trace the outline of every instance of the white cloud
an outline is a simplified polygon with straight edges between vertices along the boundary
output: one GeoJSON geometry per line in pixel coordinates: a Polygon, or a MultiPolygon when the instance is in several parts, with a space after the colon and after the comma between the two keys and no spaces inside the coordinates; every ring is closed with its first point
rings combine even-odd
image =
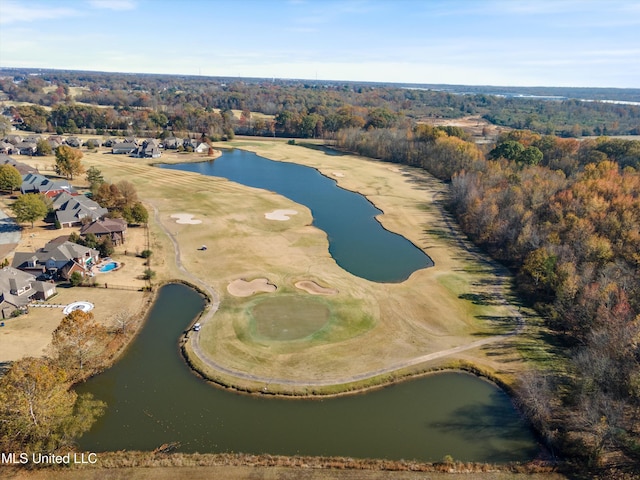
{"type": "Polygon", "coordinates": [[[69,8],[57,7],[52,7],[48,5],[36,4],[28,4],[5,0],[0,8],[0,24],[10,24],[14,25],[20,23],[32,22],[40,20],[48,20],[66,17],[83,15],[81,11],[69,8]]]}
{"type": "Polygon", "coordinates": [[[127,10],[132,10],[137,7],[136,2],[132,0],[90,0],[90,5],[95,8],[101,9],[120,10],[118,11],[127,10]]]}

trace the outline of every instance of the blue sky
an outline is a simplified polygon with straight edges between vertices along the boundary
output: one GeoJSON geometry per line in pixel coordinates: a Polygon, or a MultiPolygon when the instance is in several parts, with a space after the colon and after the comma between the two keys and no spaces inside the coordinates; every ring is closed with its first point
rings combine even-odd
{"type": "Polygon", "coordinates": [[[22,67],[281,78],[482,85],[607,87],[640,88],[640,0],[234,0],[0,0],[0,67],[22,67]]]}

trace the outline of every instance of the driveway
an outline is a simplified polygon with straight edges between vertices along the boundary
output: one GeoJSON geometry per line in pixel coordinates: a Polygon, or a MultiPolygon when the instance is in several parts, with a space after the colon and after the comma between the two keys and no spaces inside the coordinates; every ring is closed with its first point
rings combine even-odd
{"type": "Polygon", "coordinates": [[[21,230],[14,220],[1,210],[0,211],[0,259],[5,258],[13,252],[21,238],[21,230]]]}
{"type": "Polygon", "coordinates": [[[7,215],[4,211],[0,210],[0,244],[14,244],[19,242],[21,237],[21,229],[12,218],[7,215]]]}

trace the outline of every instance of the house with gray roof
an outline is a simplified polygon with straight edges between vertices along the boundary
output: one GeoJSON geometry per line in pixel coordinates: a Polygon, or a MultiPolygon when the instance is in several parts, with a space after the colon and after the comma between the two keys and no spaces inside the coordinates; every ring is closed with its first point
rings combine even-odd
{"type": "Polygon", "coordinates": [[[61,192],[53,198],[53,206],[58,223],[63,228],[81,224],[84,218],[88,221],[93,221],[101,218],[108,213],[107,208],[102,207],[96,202],[83,195],[77,195],[73,196],[66,192],[61,192]]]}
{"type": "Polygon", "coordinates": [[[101,146],[102,144],[101,140],[96,138],[90,138],[92,139],[88,139],[83,145],[89,148],[97,148],[101,146]]]}
{"type": "Polygon", "coordinates": [[[74,148],[78,148],[82,145],[82,141],[77,137],[73,136],[69,136],[64,142],[65,143],[69,146],[74,148]]]}
{"type": "Polygon", "coordinates": [[[24,141],[16,145],[17,150],[20,155],[27,155],[32,156],[33,154],[34,156],[37,151],[37,144],[32,142],[24,141]]]}
{"type": "Polygon", "coordinates": [[[56,287],[54,283],[37,281],[35,276],[29,273],[10,267],[5,267],[0,270],[0,318],[9,318],[17,310],[24,307],[33,300],[45,300],[56,293],[56,287]]]}
{"type": "Polygon", "coordinates": [[[14,145],[8,142],[2,141],[0,141],[0,154],[5,154],[9,155],[14,153],[16,150],[14,145]]]}
{"type": "Polygon", "coordinates": [[[29,173],[23,176],[23,182],[20,189],[22,194],[31,193],[40,193],[50,198],[52,198],[62,192],[65,192],[71,195],[77,195],[77,191],[65,180],[51,180],[41,174],[35,173],[29,173]]]}
{"type": "Polygon", "coordinates": [[[190,148],[195,150],[195,147],[196,149],[198,145],[198,141],[194,139],[186,138],[184,138],[182,143],[184,148],[186,149],[190,148]]]}
{"type": "Polygon", "coordinates": [[[122,143],[117,143],[112,146],[112,154],[124,154],[128,155],[134,153],[138,147],[137,144],[130,142],[120,142],[122,143]]]}
{"type": "Polygon", "coordinates": [[[145,143],[137,148],[132,155],[139,158],[159,158],[161,155],[161,151],[155,143],[145,143]]]}
{"type": "Polygon", "coordinates": [[[10,144],[16,145],[22,142],[23,140],[21,136],[16,134],[10,134],[5,137],[5,142],[12,143],[10,144]]]}
{"type": "Polygon", "coordinates": [[[24,142],[28,142],[36,144],[40,141],[42,137],[38,135],[30,135],[24,138],[24,142]]]}
{"type": "Polygon", "coordinates": [[[20,173],[23,177],[29,173],[36,173],[38,172],[37,168],[33,167],[21,162],[16,161],[15,159],[8,155],[0,154],[0,165],[10,165],[16,168],[20,173]]]}
{"type": "Polygon", "coordinates": [[[30,273],[58,272],[63,278],[68,279],[73,272],[78,271],[83,276],[89,274],[93,266],[98,263],[99,258],[99,254],[98,250],[82,246],[72,242],[66,241],[62,243],[52,241],[48,243],[42,248],[35,252],[16,252],[11,267],[30,273]]]}
{"type": "Polygon", "coordinates": [[[183,139],[175,137],[168,137],[164,139],[163,144],[165,149],[177,149],[179,145],[182,145],[183,139]]]}

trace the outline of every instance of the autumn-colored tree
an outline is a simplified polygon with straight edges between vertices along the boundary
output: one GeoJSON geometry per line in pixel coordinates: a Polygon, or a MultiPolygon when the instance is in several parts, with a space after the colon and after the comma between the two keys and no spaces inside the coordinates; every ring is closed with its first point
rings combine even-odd
{"type": "Polygon", "coordinates": [[[102,206],[110,210],[118,208],[121,203],[121,194],[118,187],[114,184],[103,182],[98,186],[97,190],[94,194],[94,200],[102,206]]]}
{"type": "Polygon", "coordinates": [[[93,320],[93,313],[76,310],[63,318],[59,326],[54,330],[52,344],[56,352],[58,361],[70,371],[75,373],[71,376],[77,378],[81,377],[84,369],[91,366],[104,351],[107,334],[106,328],[93,320]]]}
{"type": "Polygon", "coordinates": [[[73,180],[74,175],[79,175],[85,172],[85,169],[81,162],[83,155],[81,151],[68,146],[69,145],[62,145],[55,150],[56,161],[55,170],[58,175],[62,175],[73,180]]]}
{"type": "Polygon", "coordinates": [[[547,290],[552,288],[556,276],[555,272],[555,268],[557,261],[557,257],[549,252],[546,248],[540,248],[531,252],[525,259],[522,269],[523,272],[531,277],[536,288],[545,289],[547,290]]]}
{"type": "Polygon", "coordinates": [[[73,440],[89,429],[93,422],[104,410],[104,403],[95,400],[89,395],[78,396],[74,391],[69,389],[68,379],[64,370],[47,358],[33,358],[29,357],[14,362],[4,376],[0,377],[0,452],[20,451],[24,452],[53,451],[60,447],[70,445],[73,440]]]}
{"type": "Polygon", "coordinates": [[[134,185],[130,181],[122,180],[116,184],[118,188],[120,194],[119,209],[121,210],[126,207],[132,207],[138,201],[138,197],[137,192],[134,185]]]}

